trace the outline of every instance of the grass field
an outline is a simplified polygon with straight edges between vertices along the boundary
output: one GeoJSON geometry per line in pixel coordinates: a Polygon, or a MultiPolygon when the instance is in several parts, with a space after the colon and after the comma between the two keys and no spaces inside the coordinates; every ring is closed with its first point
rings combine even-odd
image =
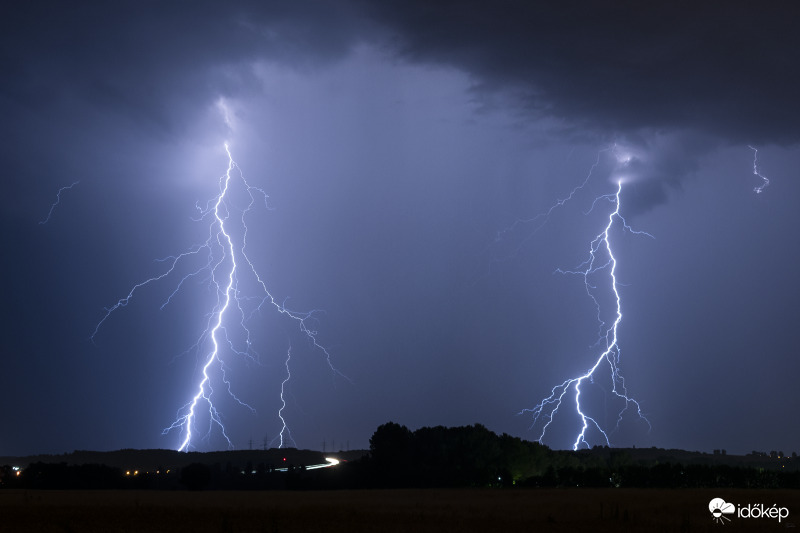
{"type": "Polygon", "coordinates": [[[784,530],[800,522],[800,491],[576,489],[484,490],[474,489],[448,490],[388,490],[281,492],[42,491],[0,490],[0,532],[104,532],[266,532],[318,532],[322,533],[367,532],[414,532],[561,531],[565,532],[646,531],[680,532],[784,530]],[[779,525],[776,519],[746,519],[734,517],[726,526],[713,523],[707,504],[715,496],[737,504],[761,503],[789,508],[790,516],[779,525]]]}

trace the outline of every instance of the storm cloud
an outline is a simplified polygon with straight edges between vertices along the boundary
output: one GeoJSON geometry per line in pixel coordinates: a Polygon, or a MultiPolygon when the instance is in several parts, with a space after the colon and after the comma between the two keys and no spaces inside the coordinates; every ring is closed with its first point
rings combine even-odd
{"type": "Polygon", "coordinates": [[[553,116],[605,134],[645,130],[690,130],[713,135],[732,143],[793,143],[800,140],[800,107],[793,104],[800,89],[800,35],[792,30],[800,20],[800,12],[786,3],[713,2],[534,2],[503,0],[493,3],[413,0],[372,3],[368,11],[392,32],[393,43],[402,58],[453,65],[473,74],[481,91],[511,91],[534,116],[553,116]]]}
{"type": "MultiPolygon", "coordinates": [[[[3,405],[11,406],[0,454],[85,448],[172,447],[175,435],[161,436],[195,385],[200,359],[189,349],[207,323],[215,296],[197,275],[163,308],[179,279],[150,285],[103,325],[93,344],[88,339],[107,307],[164,266],[163,260],[209,238],[196,210],[214,196],[226,167],[225,141],[250,183],[266,191],[269,208],[248,210],[248,255],[277,299],[300,311],[320,308],[313,326],[347,381],[339,378],[294,326],[266,313],[251,316],[258,363],[225,353],[235,392],[255,413],[229,399],[224,419],[236,446],[277,434],[279,397],[288,342],[294,356],[285,414],[300,447],[319,447],[325,438],[365,448],[372,430],[389,419],[410,426],[482,423],[493,430],[533,438],[530,418],[516,415],[548,394],[553,385],[585,369],[596,354],[598,312],[580,279],[552,274],[580,265],[608,216],[606,200],[623,178],[622,211],[632,226],[656,238],[622,232],[613,234],[625,317],[620,326],[621,366],[628,386],[653,424],[653,432],[636,422],[613,435],[613,443],[747,451],[796,443],[799,430],[787,422],[800,407],[794,385],[798,286],[796,282],[798,209],[800,46],[798,11],[792,4],[731,2],[325,1],[289,2],[19,2],[0,15],[0,158],[6,202],[0,210],[6,304],[3,405]],[[754,152],[771,186],[755,195],[754,152]],[[77,181],[45,225],[40,225],[61,188],[77,181]]],[[[569,417],[545,441],[556,448],[573,443],[569,417]]],[[[617,420],[596,403],[597,416],[617,420]]]]}

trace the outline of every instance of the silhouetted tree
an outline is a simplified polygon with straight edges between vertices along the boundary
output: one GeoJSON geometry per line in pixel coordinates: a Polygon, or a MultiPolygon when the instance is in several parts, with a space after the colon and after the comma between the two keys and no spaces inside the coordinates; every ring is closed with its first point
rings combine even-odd
{"type": "Polygon", "coordinates": [[[389,422],[378,427],[370,440],[370,453],[380,485],[407,485],[410,474],[413,435],[408,428],[395,423],[389,422]]]}

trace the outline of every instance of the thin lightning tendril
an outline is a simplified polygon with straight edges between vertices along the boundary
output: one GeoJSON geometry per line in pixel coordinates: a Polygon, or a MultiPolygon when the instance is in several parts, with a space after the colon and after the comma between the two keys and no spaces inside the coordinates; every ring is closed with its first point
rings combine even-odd
{"type": "Polygon", "coordinates": [[[566,197],[559,199],[548,209],[528,219],[517,219],[508,227],[498,231],[495,240],[496,242],[501,240],[508,234],[516,230],[517,227],[521,225],[533,224],[539,222],[534,228],[520,243],[516,248],[516,252],[519,252],[523,245],[537,233],[540,229],[546,225],[553,211],[561,207],[573,199],[574,195],[586,186],[601,161],[601,157],[603,153],[615,149],[616,146],[599,151],[595,162],[591,167],[586,177],[581,184],[577,185],[566,197]]]}
{"type": "MultiPolygon", "coordinates": [[[[178,451],[187,451],[191,446],[201,404],[208,408],[209,426],[203,438],[208,439],[214,427],[218,426],[229,447],[234,448],[215,403],[211,372],[217,372],[229,396],[240,405],[255,413],[255,409],[237,397],[226,374],[227,367],[220,353],[223,342],[236,354],[258,364],[257,353],[253,350],[250,332],[246,325],[246,321],[264,310],[265,304],[269,304],[281,314],[293,320],[312,345],[323,353],[330,369],[337,375],[349,379],[333,366],[330,352],[317,341],[317,332],[309,324],[319,311],[299,312],[288,309],[274,298],[246,252],[248,227],[244,218],[260,198],[266,208],[268,196],[262,189],[250,185],[233,159],[227,144],[224,145],[229,160],[227,171],[219,180],[220,193],[207,202],[205,208],[196,205],[200,215],[196,221],[210,218],[209,235],[205,242],[175,256],[170,256],[159,261],[169,265],[165,271],[133,286],[127,295],[107,309],[91,336],[93,342],[102,324],[118,309],[127,306],[139,289],[170,276],[184,260],[205,254],[205,261],[203,265],[182,277],[160,308],[167,307],[186,281],[205,272],[209,273],[210,287],[217,293],[217,301],[199,338],[184,354],[192,350],[200,351],[207,340],[211,341],[210,352],[206,354],[202,368],[202,377],[191,400],[179,409],[177,418],[163,432],[164,436],[176,428],[184,434],[178,451]],[[237,246],[225,224],[231,220],[233,206],[227,195],[234,179],[240,180],[249,198],[249,203],[241,212],[240,222],[242,229],[241,245],[237,246]],[[229,336],[227,316],[232,311],[238,312],[238,326],[244,334],[244,348],[240,350],[229,336]],[[261,296],[244,297],[239,286],[240,275],[250,272],[261,290],[261,296]],[[246,303],[254,299],[257,303],[250,313],[246,313],[246,303]]],[[[285,387],[291,376],[289,372],[290,348],[286,360],[287,376],[281,385],[281,407],[277,414],[282,424],[281,447],[285,431],[291,439],[283,412],[286,406],[283,395],[285,387]]]]}
{"type": "Polygon", "coordinates": [[[283,412],[286,407],[286,401],[284,396],[285,388],[291,377],[290,367],[291,353],[291,347],[289,347],[287,351],[287,356],[285,362],[286,374],[286,378],[282,381],[280,394],[281,404],[282,404],[278,412],[278,416],[283,424],[279,436],[280,441],[279,444],[279,448],[283,448],[284,444],[284,434],[285,432],[289,441],[290,439],[296,448],[296,445],[286,422],[283,416],[283,412]]]}
{"type": "Polygon", "coordinates": [[[61,199],[61,194],[63,191],[71,189],[75,186],[80,183],[80,181],[76,181],[71,184],[67,186],[62,187],[58,190],[56,200],[51,206],[47,216],[44,220],[39,221],[39,225],[45,225],[50,220],[55,209],[60,203],[61,199]]]}
{"type": "Polygon", "coordinates": [[[753,157],[753,175],[757,176],[763,180],[763,183],[761,185],[754,187],[754,191],[758,194],[762,193],[766,187],[768,187],[770,182],[768,178],[760,173],[758,169],[758,150],[752,146],[747,146],[754,152],[753,157]]]}
{"type": "MultiPolygon", "coordinates": [[[[573,444],[574,451],[583,445],[588,446],[587,431],[594,427],[602,436],[606,444],[610,445],[609,431],[605,430],[596,419],[589,415],[581,404],[581,385],[587,381],[594,383],[602,367],[607,367],[611,385],[611,392],[625,404],[617,415],[617,430],[625,413],[633,405],[639,417],[650,426],[649,422],[642,412],[639,403],[628,394],[619,366],[620,360],[620,350],[618,342],[618,327],[623,317],[617,277],[617,260],[613,253],[610,234],[613,228],[620,225],[624,231],[653,238],[649,233],[632,230],[620,213],[622,184],[619,179],[616,193],[603,195],[595,199],[589,212],[593,210],[598,202],[605,200],[613,204],[615,209],[609,213],[607,225],[591,242],[589,248],[589,258],[573,270],[556,269],[556,273],[582,276],[587,293],[595,304],[599,326],[598,345],[605,344],[603,350],[589,369],[582,375],[568,379],[552,388],[551,393],[532,409],[524,409],[520,413],[533,413],[533,428],[540,420],[544,422],[538,440],[541,444],[550,425],[569,392],[574,391],[575,411],[580,420],[580,429],[573,444]],[[607,270],[616,307],[613,323],[609,326],[601,319],[601,306],[595,293],[597,289],[589,277],[607,270]]],[[[560,200],[543,215],[546,221],[553,209],[561,206],[573,197],[576,192],[585,186],[599,162],[599,153],[598,158],[583,183],[574,189],[566,199],[560,200]]],[[[627,164],[629,158],[621,159],[619,163],[627,164]]],[[[616,146],[607,150],[615,151],[616,146]]]]}

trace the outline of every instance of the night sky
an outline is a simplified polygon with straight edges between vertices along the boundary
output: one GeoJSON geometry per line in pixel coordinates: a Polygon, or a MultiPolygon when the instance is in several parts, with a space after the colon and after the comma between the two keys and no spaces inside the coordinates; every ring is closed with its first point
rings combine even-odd
{"type": "MultiPolygon", "coordinates": [[[[609,438],[615,446],[800,452],[798,264],[800,260],[800,10],[791,3],[699,2],[430,2],[401,0],[380,2],[28,2],[4,7],[0,16],[0,161],[2,165],[2,363],[0,455],[67,452],[77,449],[178,448],[181,429],[162,435],[194,393],[210,344],[194,345],[212,318],[217,297],[207,272],[190,277],[162,310],[183,276],[200,268],[197,262],[140,289],[91,336],[106,311],[138,283],[167,271],[169,258],[207,240],[210,220],[194,221],[215,194],[227,167],[226,142],[249,184],[269,194],[246,213],[248,256],[276,300],[296,312],[320,310],[307,320],[340,376],[294,320],[270,306],[246,316],[252,343],[248,357],[223,346],[221,353],[233,394],[256,411],[240,405],[218,384],[214,396],[228,435],[236,448],[279,444],[281,393],[290,345],[292,378],[284,387],[284,418],[300,448],[364,448],[377,426],[390,420],[410,427],[477,424],[534,441],[542,431],[528,413],[554,386],[587,370],[597,358],[598,313],[580,277],[554,273],[579,267],[614,206],[595,197],[614,193],[622,177],[621,211],[632,228],[655,238],[614,230],[613,242],[623,318],[618,328],[621,372],[653,429],[629,412],[609,438]],[[536,218],[586,180],[586,185],[546,217],[536,218]],[[73,183],[45,223],[59,189],[73,183]]],[[[615,401],[600,379],[585,396],[587,411],[610,430],[616,423],[615,401]]],[[[571,448],[578,423],[565,406],[542,441],[553,448],[571,448]]],[[[206,422],[196,429],[193,450],[225,449],[224,437],[206,422]]],[[[231,221],[238,220],[249,199],[241,187],[231,194],[231,221]]],[[[240,351],[244,337],[235,317],[225,330],[240,351]]],[[[259,297],[257,284],[242,274],[241,297],[259,297]]],[[[602,318],[610,317],[608,293],[599,299],[602,318]]],[[[605,444],[596,432],[588,434],[589,444],[605,444]]]]}

